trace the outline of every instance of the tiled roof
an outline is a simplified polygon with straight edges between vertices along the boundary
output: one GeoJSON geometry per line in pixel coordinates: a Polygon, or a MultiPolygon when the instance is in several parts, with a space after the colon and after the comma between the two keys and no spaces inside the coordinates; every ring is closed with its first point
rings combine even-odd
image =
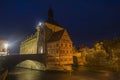
{"type": "Polygon", "coordinates": [[[62,31],[54,32],[51,37],[48,41],[48,42],[52,42],[60,40],[64,32],[64,30],[60,30],[62,31]]]}

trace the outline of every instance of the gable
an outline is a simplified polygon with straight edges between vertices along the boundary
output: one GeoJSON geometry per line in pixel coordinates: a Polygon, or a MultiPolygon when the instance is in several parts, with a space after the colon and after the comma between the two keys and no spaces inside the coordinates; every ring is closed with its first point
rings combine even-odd
{"type": "Polygon", "coordinates": [[[49,42],[59,41],[60,40],[62,35],[63,35],[64,31],[65,30],[60,30],[62,31],[54,32],[51,37],[48,41],[49,42]]]}
{"type": "Polygon", "coordinates": [[[63,42],[67,42],[68,44],[68,42],[72,43],[72,41],[67,31],[65,29],[64,32],[61,38],[62,43],[63,42]]]}

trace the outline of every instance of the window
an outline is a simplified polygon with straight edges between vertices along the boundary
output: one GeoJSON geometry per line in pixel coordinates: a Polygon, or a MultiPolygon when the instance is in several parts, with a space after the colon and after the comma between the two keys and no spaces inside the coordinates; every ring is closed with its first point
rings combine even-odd
{"type": "Polygon", "coordinates": [[[58,53],[58,50],[56,50],[56,53],[58,53]]]}
{"type": "Polygon", "coordinates": [[[63,44],[61,44],[61,47],[63,47],[63,44]]]}
{"type": "Polygon", "coordinates": [[[58,45],[60,44],[56,44],[56,47],[60,46],[58,45]]]}
{"type": "Polygon", "coordinates": [[[67,61],[66,57],[64,60],[65,61],[67,61]]]}
{"type": "Polygon", "coordinates": [[[65,53],[64,49],[62,52],[65,53]]]}
{"type": "Polygon", "coordinates": [[[69,52],[67,51],[66,51],[67,53],[69,52]]]}
{"type": "Polygon", "coordinates": [[[65,44],[65,47],[67,47],[67,44],[65,44]]]}
{"type": "Polygon", "coordinates": [[[48,51],[48,55],[50,52],[51,51],[48,51]]]}

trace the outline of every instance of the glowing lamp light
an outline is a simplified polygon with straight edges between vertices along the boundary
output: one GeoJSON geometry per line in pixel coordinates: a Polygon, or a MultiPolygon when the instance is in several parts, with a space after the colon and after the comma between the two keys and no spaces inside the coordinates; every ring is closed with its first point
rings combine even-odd
{"type": "Polygon", "coordinates": [[[41,26],[42,24],[42,22],[40,22],[39,21],[38,26],[41,26]]]}
{"type": "Polygon", "coordinates": [[[5,43],[4,46],[7,50],[8,47],[8,43],[5,43]]]}

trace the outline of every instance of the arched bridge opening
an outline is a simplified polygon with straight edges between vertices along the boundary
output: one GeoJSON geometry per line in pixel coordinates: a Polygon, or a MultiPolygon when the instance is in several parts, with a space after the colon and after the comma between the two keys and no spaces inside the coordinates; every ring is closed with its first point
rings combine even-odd
{"type": "Polygon", "coordinates": [[[17,64],[16,67],[25,68],[38,70],[45,70],[45,65],[42,63],[38,61],[32,60],[26,60],[24,61],[23,61],[17,64]]]}
{"type": "Polygon", "coordinates": [[[9,68],[13,68],[17,66],[16,65],[24,61],[29,60],[31,60],[27,62],[29,62],[34,61],[31,63],[37,63],[37,62],[41,63],[45,65],[46,64],[46,60],[45,55],[39,54],[30,54],[26,55],[10,55],[5,57],[5,62],[4,60],[5,65],[9,68]]]}

